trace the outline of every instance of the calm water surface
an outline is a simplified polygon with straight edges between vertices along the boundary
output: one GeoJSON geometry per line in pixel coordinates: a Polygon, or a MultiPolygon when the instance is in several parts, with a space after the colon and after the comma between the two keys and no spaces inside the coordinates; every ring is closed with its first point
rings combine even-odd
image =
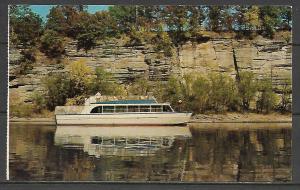
{"type": "Polygon", "coordinates": [[[70,181],[183,181],[189,182],[242,181],[270,181],[283,182],[291,180],[291,124],[194,124],[188,127],[105,127],[39,126],[10,124],[10,154],[9,164],[10,180],[26,180],[37,181],[41,180],[70,181]]]}

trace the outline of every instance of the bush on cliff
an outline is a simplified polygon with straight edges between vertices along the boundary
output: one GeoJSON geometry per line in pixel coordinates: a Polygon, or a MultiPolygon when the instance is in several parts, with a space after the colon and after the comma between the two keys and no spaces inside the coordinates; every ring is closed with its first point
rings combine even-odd
{"type": "Polygon", "coordinates": [[[63,37],[59,35],[60,34],[52,30],[46,30],[42,37],[41,38],[41,51],[46,55],[51,58],[59,58],[65,51],[64,42],[63,37]]]}
{"type": "Polygon", "coordinates": [[[242,109],[245,111],[249,110],[250,106],[250,103],[254,98],[257,91],[257,83],[254,76],[254,73],[246,71],[242,72],[241,72],[239,76],[240,77],[237,83],[238,92],[238,96],[242,109]]]}
{"type": "Polygon", "coordinates": [[[260,81],[258,88],[259,93],[259,97],[256,103],[256,108],[258,112],[263,113],[268,113],[272,110],[274,109],[277,104],[277,99],[276,95],[273,91],[272,87],[272,83],[270,79],[264,79],[260,81]]]}

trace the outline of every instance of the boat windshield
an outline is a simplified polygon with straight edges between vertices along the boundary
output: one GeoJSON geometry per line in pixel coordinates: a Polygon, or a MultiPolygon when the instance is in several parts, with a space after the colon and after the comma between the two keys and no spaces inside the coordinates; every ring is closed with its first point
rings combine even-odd
{"type": "Polygon", "coordinates": [[[173,111],[169,105],[164,105],[163,108],[163,112],[173,112],[173,111]]]}

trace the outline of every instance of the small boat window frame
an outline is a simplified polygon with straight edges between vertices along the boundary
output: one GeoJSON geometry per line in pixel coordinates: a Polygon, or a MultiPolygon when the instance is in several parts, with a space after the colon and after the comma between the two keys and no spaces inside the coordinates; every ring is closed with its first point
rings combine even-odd
{"type": "Polygon", "coordinates": [[[142,105],[138,106],[140,107],[140,112],[151,112],[151,106],[149,105],[142,105]]]}
{"type": "Polygon", "coordinates": [[[174,112],[174,111],[171,107],[170,105],[163,105],[163,112],[174,112]],[[165,109],[166,108],[168,109],[165,109]]]}
{"type": "Polygon", "coordinates": [[[115,113],[115,106],[107,105],[109,106],[103,106],[102,114],[103,113],[115,113]]]}
{"type": "Polygon", "coordinates": [[[163,105],[151,105],[150,107],[151,111],[149,111],[155,113],[159,112],[163,112],[163,105]]]}

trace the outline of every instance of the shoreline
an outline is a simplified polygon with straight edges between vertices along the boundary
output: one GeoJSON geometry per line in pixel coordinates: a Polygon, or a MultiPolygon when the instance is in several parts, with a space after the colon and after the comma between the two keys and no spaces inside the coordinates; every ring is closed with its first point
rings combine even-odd
{"type": "MultiPolygon", "coordinates": [[[[188,124],[207,123],[292,123],[292,114],[286,114],[272,113],[264,115],[265,114],[249,113],[240,114],[242,113],[229,112],[231,113],[221,114],[199,114],[192,116],[191,120],[188,124]]],[[[42,118],[23,118],[11,117],[13,118],[9,118],[9,123],[16,123],[33,124],[37,124],[56,125],[55,119],[54,117],[42,118]]]]}

